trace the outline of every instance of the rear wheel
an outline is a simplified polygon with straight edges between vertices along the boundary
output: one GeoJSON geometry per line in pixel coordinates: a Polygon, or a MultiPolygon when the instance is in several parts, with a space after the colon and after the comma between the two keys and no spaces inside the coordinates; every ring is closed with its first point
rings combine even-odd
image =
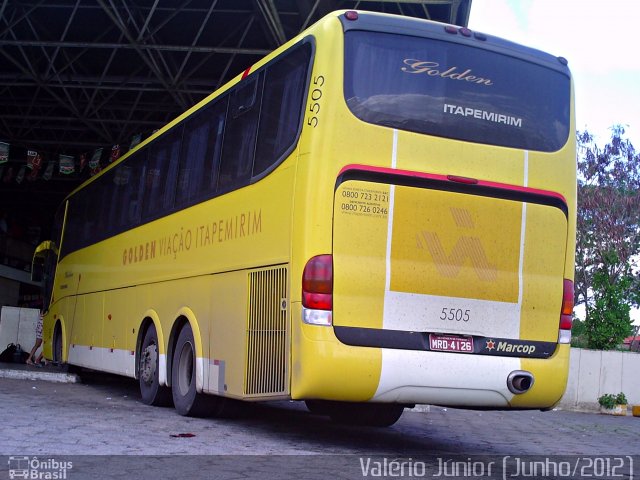
{"type": "Polygon", "coordinates": [[[404,405],[392,404],[360,403],[347,403],[337,402],[331,405],[329,414],[332,420],[340,423],[353,425],[379,427],[387,427],[395,424],[402,414],[404,409],[404,405]]]}
{"type": "Polygon", "coordinates": [[[173,356],[172,369],[172,394],[175,408],[181,415],[188,416],[204,416],[211,413],[211,407],[208,403],[208,399],[203,395],[196,392],[196,361],[194,337],[190,325],[186,324],[180,332],[173,356]]]}
{"type": "Polygon", "coordinates": [[[305,400],[305,404],[307,408],[312,414],[317,415],[329,415],[332,410],[331,405],[327,401],[319,400],[305,400]]]}
{"type": "Polygon", "coordinates": [[[166,406],[171,404],[171,391],[166,387],[161,386],[159,382],[159,350],[156,329],[152,323],[145,333],[140,353],[138,368],[138,374],[139,384],[142,400],[145,404],[157,406],[166,406]]]}
{"type": "Polygon", "coordinates": [[[181,329],[173,356],[172,373],[172,395],[175,408],[181,415],[197,417],[209,416],[220,418],[228,418],[240,416],[242,412],[242,402],[233,399],[212,395],[199,394],[196,390],[196,367],[195,344],[191,327],[187,324],[181,329]]]}

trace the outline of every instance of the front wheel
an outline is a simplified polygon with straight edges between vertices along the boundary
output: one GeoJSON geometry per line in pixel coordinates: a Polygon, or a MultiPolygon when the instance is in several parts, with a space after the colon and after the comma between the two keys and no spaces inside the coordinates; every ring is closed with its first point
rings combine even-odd
{"type": "Polygon", "coordinates": [[[55,364],[62,365],[62,353],[63,349],[62,340],[62,329],[60,323],[57,323],[54,329],[53,339],[52,346],[52,360],[55,364]]]}

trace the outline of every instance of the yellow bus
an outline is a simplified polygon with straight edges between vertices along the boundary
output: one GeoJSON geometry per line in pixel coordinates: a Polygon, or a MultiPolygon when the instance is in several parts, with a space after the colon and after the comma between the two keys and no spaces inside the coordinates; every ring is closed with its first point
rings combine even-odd
{"type": "Polygon", "coordinates": [[[310,408],[340,421],[374,425],[392,425],[407,405],[432,404],[469,408],[548,409],[561,399],[567,379],[573,293],[576,193],[573,87],[566,60],[465,28],[405,17],[358,11],[342,11],[328,15],[179,117],[69,195],[56,215],[54,239],[39,248],[33,260],[36,276],[44,266],[46,305],[44,333],[45,355],[57,361],[138,378],[143,401],[153,405],[172,401],[180,415],[223,415],[234,401],[305,400],[310,408]]]}

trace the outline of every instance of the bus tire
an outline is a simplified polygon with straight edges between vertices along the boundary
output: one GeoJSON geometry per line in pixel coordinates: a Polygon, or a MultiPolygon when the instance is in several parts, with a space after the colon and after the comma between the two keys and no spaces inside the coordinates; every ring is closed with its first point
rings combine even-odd
{"type": "Polygon", "coordinates": [[[305,404],[310,413],[317,415],[330,415],[332,411],[332,405],[328,402],[321,400],[305,400],[305,404]]]}
{"type": "Polygon", "coordinates": [[[196,393],[196,365],[195,344],[192,329],[188,323],[181,330],[177,341],[173,356],[172,369],[172,387],[171,389],[175,408],[179,414],[184,416],[201,417],[211,413],[209,402],[205,395],[196,393]]]}
{"type": "Polygon", "coordinates": [[[161,386],[159,382],[159,354],[157,334],[155,326],[152,323],[147,329],[141,347],[138,365],[138,375],[140,392],[143,403],[156,406],[168,406],[171,402],[171,393],[169,388],[161,386]]]}
{"type": "Polygon", "coordinates": [[[56,364],[60,365],[63,363],[62,356],[62,331],[60,323],[56,323],[54,330],[52,345],[52,361],[56,364]]]}
{"type": "Polygon", "coordinates": [[[338,423],[361,426],[382,427],[387,427],[392,425],[398,421],[404,410],[404,405],[395,404],[369,403],[341,403],[332,404],[330,415],[331,419],[338,423]]]}

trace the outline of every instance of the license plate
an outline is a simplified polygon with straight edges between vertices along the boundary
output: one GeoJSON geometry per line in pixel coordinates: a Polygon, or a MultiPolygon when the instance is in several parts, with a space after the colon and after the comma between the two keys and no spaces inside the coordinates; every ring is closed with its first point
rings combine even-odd
{"type": "Polygon", "coordinates": [[[470,337],[461,337],[441,335],[429,334],[430,350],[436,351],[460,352],[465,353],[473,353],[473,339],[470,337]]]}

